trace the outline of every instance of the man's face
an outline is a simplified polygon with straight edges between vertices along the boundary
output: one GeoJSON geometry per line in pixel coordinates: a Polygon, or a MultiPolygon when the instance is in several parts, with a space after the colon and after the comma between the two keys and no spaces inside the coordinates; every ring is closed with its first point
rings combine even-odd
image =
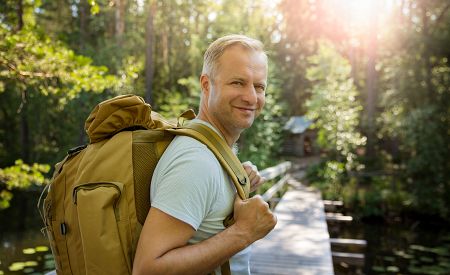
{"type": "Polygon", "coordinates": [[[213,79],[209,78],[209,84],[208,91],[204,89],[207,101],[207,109],[213,124],[231,134],[239,133],[243,130],[250,127],[255,119],[260,113],[265,103],[265,91],[267,84],[267,61],[266,57],[263,53],[250,50],[239,45],[235,45],[227,49],[219,59],[219,65],[218,65],[213,79]]]}

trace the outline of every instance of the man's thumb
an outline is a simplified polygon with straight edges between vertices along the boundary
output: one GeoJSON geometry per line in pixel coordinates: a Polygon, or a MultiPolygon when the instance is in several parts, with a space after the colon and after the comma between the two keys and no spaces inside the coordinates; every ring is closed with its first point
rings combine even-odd
{"type": "Polygon", "coordinates": [[[235,207],[240,205],[243,204],[243,201],[238,194],[236,194],[234,202],[234,205],[235,207]]]}

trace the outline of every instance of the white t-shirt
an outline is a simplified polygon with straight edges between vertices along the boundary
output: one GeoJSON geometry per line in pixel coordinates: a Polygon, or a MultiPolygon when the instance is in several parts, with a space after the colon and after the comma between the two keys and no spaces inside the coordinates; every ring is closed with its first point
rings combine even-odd
{"type": "MultiPolygon", "coordinates": [[[[156,167],[153,175],[150,193],[151,205],[156,208],[192,226],[196,231],[193,237],[189,240],[188,244],[195,244],[211,237],[224,230],[223,221],[232,211],[236,191],[231,180],[214,155],[204,144],[192,138],[178,135],[167,148],[156,167]]],[[[233,274],[250,274],[249,265],[250,248],[247,248],[234,256],[230,261],[231,270],[233,274]]],[[[197,119],[196,121],[204,124],[215,130],[210,124],[197,119]]],[[[220,267],[215,273],[220,275],[220,267]]]]}

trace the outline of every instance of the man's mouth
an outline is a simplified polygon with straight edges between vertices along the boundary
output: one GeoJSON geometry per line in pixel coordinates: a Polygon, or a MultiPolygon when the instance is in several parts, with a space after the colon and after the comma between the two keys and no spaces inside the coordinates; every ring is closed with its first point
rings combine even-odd
{"type": "Polygon", "coordinates": [[[239,110],[240,110],[240,111],[245,113],[249,113],[249,114],[254,112],[255,111],[257,110],[255,108],[241,107],[234,107],[239,110]]]}

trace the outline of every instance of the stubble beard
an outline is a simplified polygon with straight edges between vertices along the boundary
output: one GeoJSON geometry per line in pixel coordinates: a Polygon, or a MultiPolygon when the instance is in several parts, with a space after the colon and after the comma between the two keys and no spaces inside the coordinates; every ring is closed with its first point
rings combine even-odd
{"type": "Polygon", "coordinates": [[[231,134],[239,134],[243,132],[245,130],[251,127],[254,121],[255,117],[253,114],[253,118],[242,118],[236,117],[236,115],[232,113],[228,114],[221,112],[215,112],[215,118],[216,116],[219,120],[219,124],[220,122],[224,128],[233,133],[231,134]]]}

